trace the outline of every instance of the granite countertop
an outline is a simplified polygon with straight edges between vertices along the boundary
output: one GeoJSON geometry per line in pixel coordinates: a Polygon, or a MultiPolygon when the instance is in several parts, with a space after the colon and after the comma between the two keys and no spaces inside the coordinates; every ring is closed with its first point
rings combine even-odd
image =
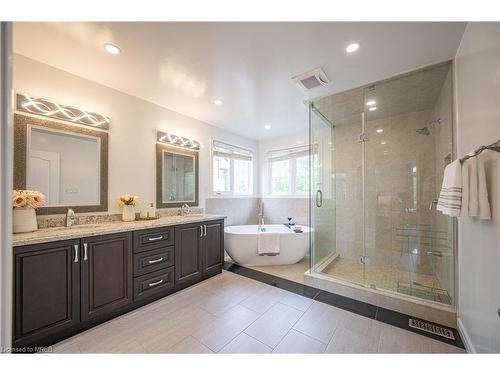
{"type": "Polygon", "coordinates": [[[19,246],[63,240],[100,235],[146,229],[164,226],[174,225],[224,219],[226,216],[222,215],[200,214],[193,214],[185,216],[164,216],[156,220],[144,221],[135,221],[131,222],[115,221],[102,223],[84,224],[77,224],[70,227],[56,227],[43,229],[33,232],[14,234],[12,240],[14,246],[19,246]]]}

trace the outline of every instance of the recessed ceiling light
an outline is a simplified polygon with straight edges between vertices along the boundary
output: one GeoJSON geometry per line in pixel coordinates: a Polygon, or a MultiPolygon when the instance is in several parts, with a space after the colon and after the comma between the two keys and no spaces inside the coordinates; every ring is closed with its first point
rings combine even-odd
{"type": "Polygon", "coordinates": [[[372,100],[367,101],[366,104],[368,106],[374,106],[376,103],[376,101],[372,99],[372,100]]]}
{"type": "Polygon", "coordinates": [[[109,43],[105,43],[104,46],[105,50],[109,53],[115,55],[117,55],[121,53],[121,49],[117,46],[113,44],[109,43]]]}
{"type": "Polygon", "coordinates": [[[353,43],[349,44],[346,48],[346,52],[351,53],[352,53],[358,50],[360,45],[357,43],[353,43]]]}
{"type": "Polygon", "coordinates": [[[264,124],[264,128],[267,130],[271,129],[271,125],[270,124],[266,124],[265,126],[264,124]]]}
{"type": "Polygon", "coordinates": [[[374,111],[378,108],[375,106],[371,106],[373,107],[369,107],[369,111],[374,111]]]}
{"type": "Polygon", "coordinates": [[[214,99],[214,104],[218,106],[221,106],[223,103],[221,100],[217,99],[215,101],[214,99]]]}
{"type": "Polygon", "coordinates": [[[381,145],[385,145],[386,143],[386,141],[381,141],[381,145]]]}
{"type": "Polygon", "coordinates": [[[376,130],[377,133],[382,133],[384,130],[381,128],[377,129],[376,130]]]}

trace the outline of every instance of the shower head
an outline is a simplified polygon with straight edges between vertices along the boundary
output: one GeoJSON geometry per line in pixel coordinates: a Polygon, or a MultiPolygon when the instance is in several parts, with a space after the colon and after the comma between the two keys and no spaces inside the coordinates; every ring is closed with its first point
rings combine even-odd
{"type": "Polygon", "coordinates": [[[430,132],[428,127],[427,126],[416,130],[417,133],[422,135],[426,135],[426,136],[430,135],[430,132]]]}

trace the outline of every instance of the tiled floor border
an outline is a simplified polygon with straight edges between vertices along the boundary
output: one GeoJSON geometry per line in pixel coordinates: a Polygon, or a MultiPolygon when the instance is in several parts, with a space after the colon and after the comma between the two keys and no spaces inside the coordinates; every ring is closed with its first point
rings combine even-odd
{"type": "Polygon", "coordinates": [[[258,271],[228,262],[225,262],[224,269],[239,275],[250,278],[281,289],[315,300],[382,322],[415,333],[464,349],[464,345],[459,333],[456,329],[431,322],[428,322],[452,330],[456,340],[451,340],[443,337],[409,327],[408,322],[409,318],[425,321],[425,320],[384,308],[316,288],[292,281],[273,275],[258,271]]]}

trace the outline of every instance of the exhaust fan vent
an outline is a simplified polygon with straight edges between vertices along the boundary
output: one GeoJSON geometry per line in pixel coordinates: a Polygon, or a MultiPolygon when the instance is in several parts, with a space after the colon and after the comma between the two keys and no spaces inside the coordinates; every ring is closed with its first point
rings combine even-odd
{"type": "Polygon", "coordinates": [[[292,79],[298,86],[304,90],[310,90],[320,86],[324,86],[330,83],[330,82],[324,71],[320,67],[311,71],[292,77],[292,79]]]}

